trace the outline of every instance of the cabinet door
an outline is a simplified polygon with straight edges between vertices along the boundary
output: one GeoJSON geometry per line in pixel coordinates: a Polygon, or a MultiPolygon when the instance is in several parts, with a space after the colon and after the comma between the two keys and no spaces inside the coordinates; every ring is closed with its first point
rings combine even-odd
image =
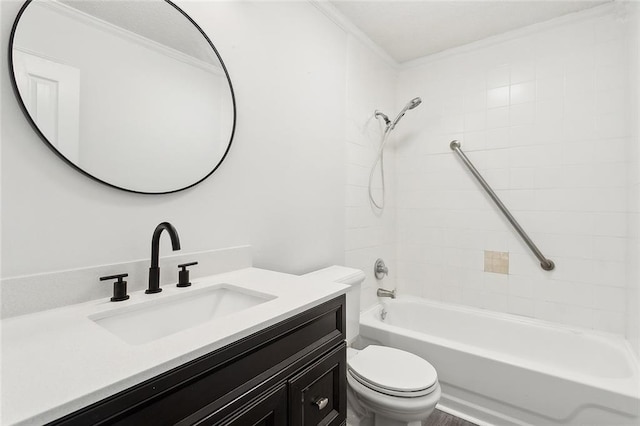
{"type": "Polygon", "coordinates": [[[289,380],[290,426],[338,426],[344,423],[346,416],[346,346],[344,343],[289,380]]]}

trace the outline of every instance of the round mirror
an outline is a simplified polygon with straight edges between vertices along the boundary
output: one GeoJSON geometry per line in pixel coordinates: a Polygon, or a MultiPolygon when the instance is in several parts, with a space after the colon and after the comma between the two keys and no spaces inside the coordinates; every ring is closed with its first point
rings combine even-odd
{"type": "Polygon", "coordinates": [[[162,0],[28,0],[18,14],[11,34],[9,54],[10,72],[19,103],[35,130],[56,153],[79,171],[107,185],[131,192],[157,194],[180,191],[200,182],[212,174],[227,155],[235,129],[235,98],[226,68],[214,46],[197,24],[172,2],[162,0]]]}

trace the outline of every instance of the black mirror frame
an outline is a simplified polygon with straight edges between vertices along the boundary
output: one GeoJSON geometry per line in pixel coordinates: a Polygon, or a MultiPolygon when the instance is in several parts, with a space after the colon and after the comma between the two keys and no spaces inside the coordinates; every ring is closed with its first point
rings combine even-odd
{"type": "Polygon", "coordinates": [[[14,73],[13,48],[14,37],[21,17],[29,5],[34,0],[26,0],[17,15],[12,27],[8,45],[8,65],[10,78],[15,96],[26,118],[33,129],[48,147],[60,158],[70,166],[82,174],[96,181],[113,188],[132,193],[150,195],[158,195],[176,193],[190,188],[202,182],[212,175],[220,166],[225,159],[231,147],[235,133],[237,121],[237,112],[235,95],[232,83],[227,69],[219,53],[209,38],[199,25],[185,12],[170,0],[159,0],[165,2],[176,10],[186,18],[201,34],[208,43],[218,59],[227,79],[231,96],[233,115],[233,121],[229,141],[224,153],[218,162],[208,174],[199,180],[182,188],[168,191],[154,192],[147,192],[134,190],[112,184],[96,177],[86,171],[71,161],[55,148],[47,138],[40,130],[27,109],[20,94],[14,73]]]}

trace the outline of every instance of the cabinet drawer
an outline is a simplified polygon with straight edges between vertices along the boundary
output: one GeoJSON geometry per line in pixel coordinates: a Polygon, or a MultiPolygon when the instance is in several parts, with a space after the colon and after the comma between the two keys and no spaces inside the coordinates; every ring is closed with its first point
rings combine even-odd
{"type": "Polygon", "coordinates": [[[338,426],[344,423],[346,416],[346,345],[343,343],[337,348],[321,358],[303,371],[289,380],[290,426],[338,426]]]}
{"type": "MultiPolygon", "coordinates": [[[[261,396],[255,400],[247,404],[235,413],[220,422],[220,426],[279,426],[287,424],[287,389],[285,383],[281,385],[261,396]]],[[[215,423],[202,423],[205,424],[217,424],[215,423]]]]}

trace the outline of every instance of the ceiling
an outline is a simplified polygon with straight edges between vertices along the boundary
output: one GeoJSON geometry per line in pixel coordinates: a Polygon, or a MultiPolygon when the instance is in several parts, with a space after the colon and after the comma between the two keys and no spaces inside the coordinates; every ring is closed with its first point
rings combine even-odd
{"type": "Polygon", "coordinates": [[[549,0],[527,1],[513,0],[491,1],[468,1],[458,0],[438,1],[422,0],[406,1],[384,0],[329,0],[333,6],[398,63],[409,61],[485,38],[529,25],[600,5],[612,0],[581,0],[565,1],[549,0]]]}

